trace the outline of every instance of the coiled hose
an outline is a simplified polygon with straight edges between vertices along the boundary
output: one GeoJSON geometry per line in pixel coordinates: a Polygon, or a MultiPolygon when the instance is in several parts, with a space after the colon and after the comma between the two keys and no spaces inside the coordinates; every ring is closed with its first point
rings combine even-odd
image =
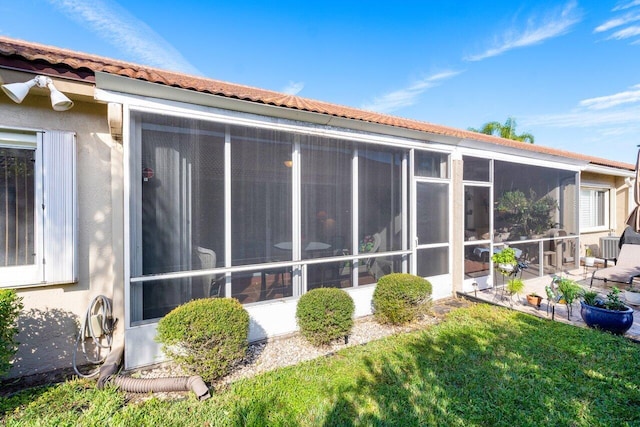
{"type": "Polygon", "coordinates": [[[111,304],[109,299],[103,295],[99,295],[92,300],[86,312],[76,339],[76,344],[74,348],[72,361],[74,370],[77,375],[84,378],[90,378],[98,374],[99,370],[86,374],[80,372],[77,366],[77,354],[80,344],[85,358],[89,363],[96,364],[102,363],[107,356],[94,359],[88,356],[85,344],[87,338],[91,338],[94,344],[97,355],[100,355],[102,349],[111,349],[113,332],[117,323],[117,319],[113,320],[111,304]],[[99,322],[100,331],[94,330],[94,323],[91,318],[95,317],[99,322]]]}
{"type": "Polygon", "coordinates": [[[104,363],[100,369],[100,375],[97,386],[100,389],[104,388],[108,383],[114,383],[120,390],[135,393],[160,392],[187,391],[193,391],[200,401],[210,398],[210,393],[208,388],[200,376],[159,378],[145,379],[116,375],[122,360],[123,351],[123,347],[118,347],[111,352],[106,358],[104,363]]]}

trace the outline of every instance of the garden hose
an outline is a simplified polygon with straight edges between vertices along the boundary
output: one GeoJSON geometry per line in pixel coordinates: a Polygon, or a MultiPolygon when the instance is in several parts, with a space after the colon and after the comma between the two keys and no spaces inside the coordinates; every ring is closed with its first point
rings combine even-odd
{"type": "Polygon", "coordinates": [[[99,369],[93,372],[86,374],[80,372],[77,365],[77,356],[78,348],[81,347],[86,361],[92,364],[97,364],[101,363],[105,360],[106,356],[95,359],[89,357],[85,344],[87,338],[91,338],[95,347],[96,354],[99,356],[103,349],[111,349],[113,333],[118,320],[113,318],[111,303],[109,299],[103,295],[99,295],[92,300],[87,309],[77,336],[73,354],[73,367],[76,374],[81,377],[85,378],[89,378],[93,377],[99,373],[99,369]]]}

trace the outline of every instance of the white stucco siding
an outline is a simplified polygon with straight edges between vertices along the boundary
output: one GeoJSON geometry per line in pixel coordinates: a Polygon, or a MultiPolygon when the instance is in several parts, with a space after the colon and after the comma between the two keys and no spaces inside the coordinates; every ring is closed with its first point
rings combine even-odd
{"type": "MultiPolygon", "coordinates": [[[[106,105],[91,103],[77,102],[71,110],[64,112],[52,111],[48,98],[30,94],[21,105],[13,103],[5,97],[0,97],[0,127],[11,129],[55,130],[75,132],[77,140],[77,169],[78,237],[77,241],[78,283],[18,289],[18,294],[23,298],[24,308],[18,322],[20,330],[17,340],[21,343],[9,377],[26,376],[72,366],[72,354],[79,322],[92,299],[98,295],[104,295],[113,300],[114,314],[123,324],[122,219],[122,147],[110,137],[106,115],[106,105]]],[[[121,340],[123,328],[119,326],[116,338],[121,340]]]]}

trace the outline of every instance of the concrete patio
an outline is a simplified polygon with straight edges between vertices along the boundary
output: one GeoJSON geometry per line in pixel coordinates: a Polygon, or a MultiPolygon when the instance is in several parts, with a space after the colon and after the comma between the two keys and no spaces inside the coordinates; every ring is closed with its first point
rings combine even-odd
{"type": "MultiPolygon", "coordinates": [[[[555,303],[555,315],[546,296],[545,287],[552,282],[553,274],[541,277],[525,279],[525,288],[521,295],[511,297],[505,291],[503,294],[501,285],[498,287],[458,294],[463,297],[506,307],[540,317],[581,327],[587,327],[580,315],[580,301],[573,302],[571,315],[569,320],[567,314],[567,305],[555,303]],[[538,308],[527,303],[526,295],[533,292],[543,297],[542,305],[538,308]]],[[[588,290],[590,285],[590,279],[592,271],[586,272],[582,269],[559,272],[555,275],[569,278],[576,281],[579,285],[588,290]]],[[[640,341],[640,307],[629,305],[634,311],[634,324],[624,336],[634,340],[640,341]]],[[[610,282],[606,284],[602,281],[595,279],[592,289],[598,292],[603,298],[615,284],[610,282]]],[[[619,289],[624,289],[625,285],[617,284],[619,289]]],[[[498,284],[502,279],[498,277],[498,284]]]]}

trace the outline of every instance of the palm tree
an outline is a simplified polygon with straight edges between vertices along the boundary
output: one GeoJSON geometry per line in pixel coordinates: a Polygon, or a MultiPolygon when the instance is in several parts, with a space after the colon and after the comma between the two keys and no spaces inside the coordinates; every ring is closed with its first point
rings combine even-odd
{"type": "Polygon", "coordinates": [[[529,133],[525,133],[517,134],[515,131],[516,125],[516,121],[513,117],[508,117],[504,124],[495,121],[484,124],[481,129],[469,128],[468,130],[485,134],[499,136],[508,139],[525,142],[534,143],[534,136],[529,133]]]}

